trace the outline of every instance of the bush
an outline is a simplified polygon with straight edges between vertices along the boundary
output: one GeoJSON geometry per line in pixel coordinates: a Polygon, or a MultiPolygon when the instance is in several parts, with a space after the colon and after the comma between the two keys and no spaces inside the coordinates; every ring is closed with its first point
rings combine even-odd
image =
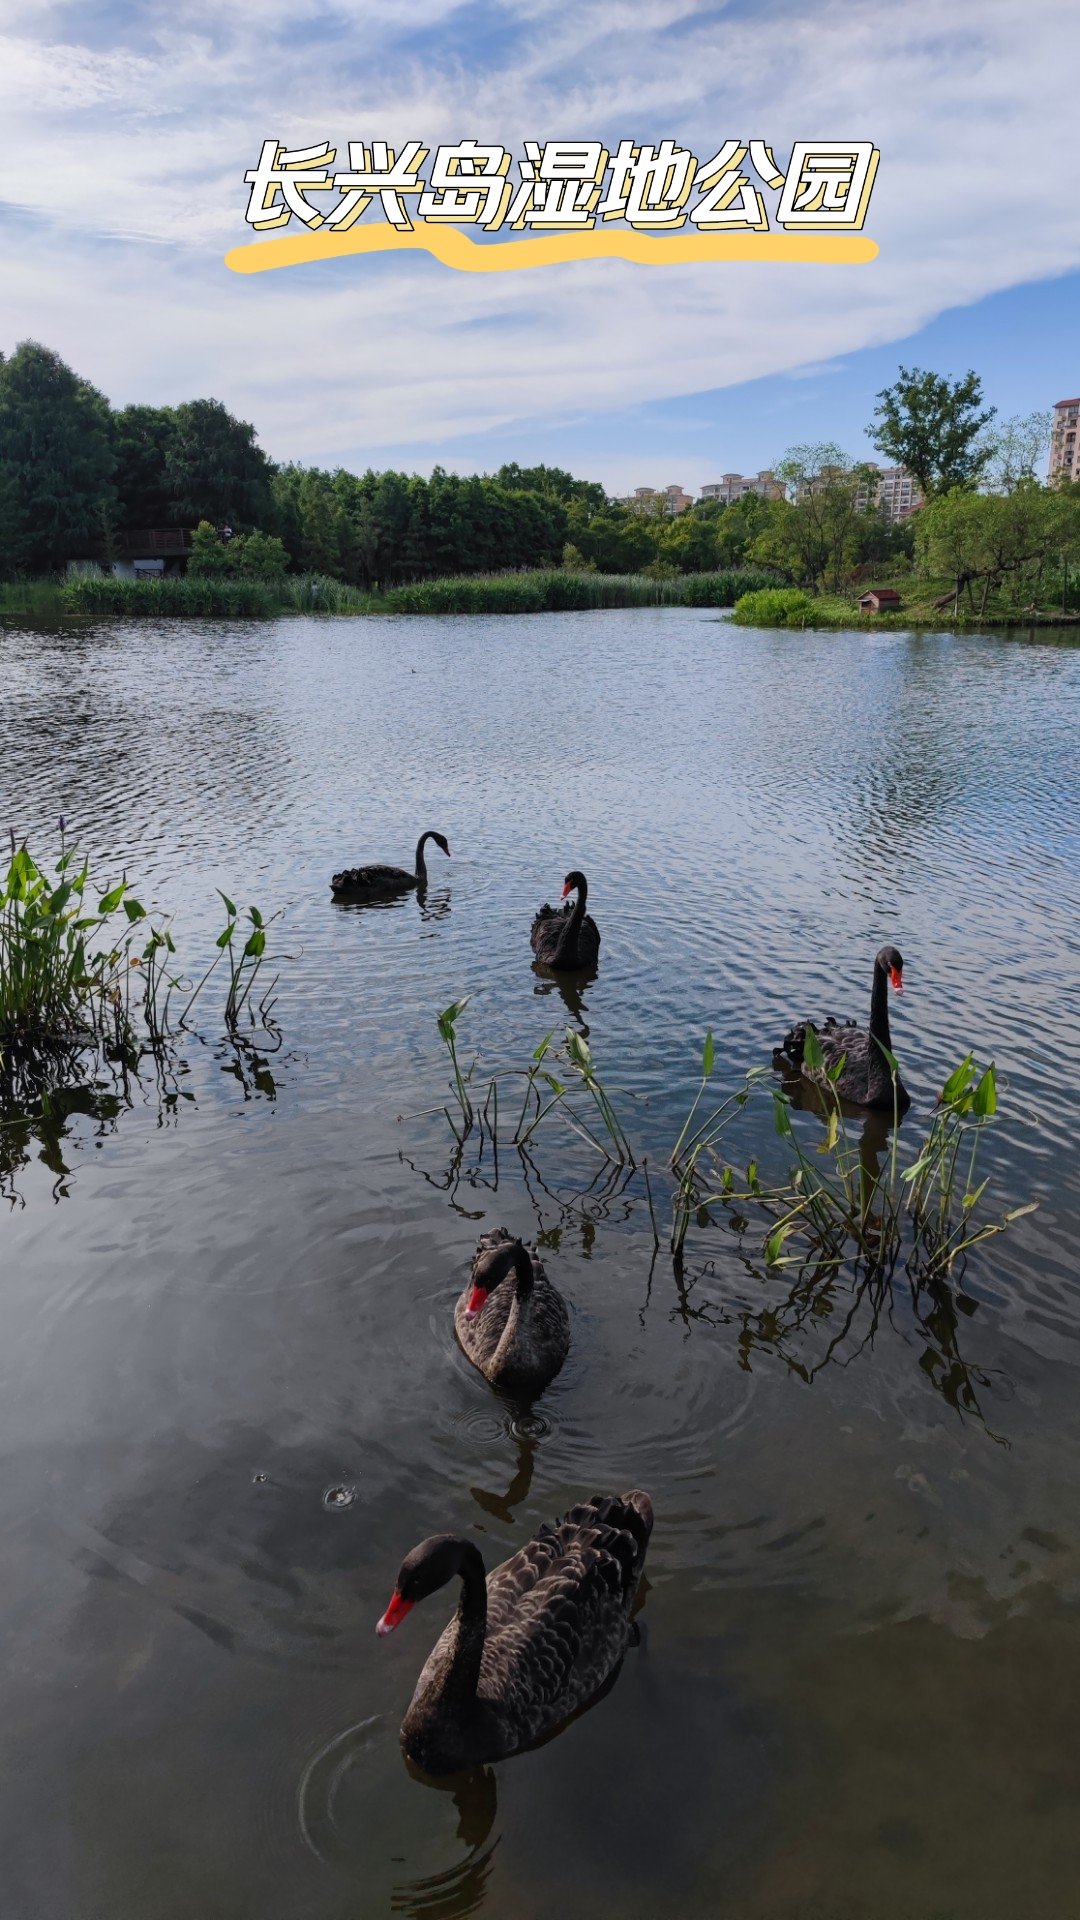
{"type": "Polygon", "coordinates": [[[186,578],[244,579],[274,581],[282,579],[289,564],[288,552],[280,539],[256,530],[246,535],[236,535],[226,542],[209,522],[203,521],[195,528],[186,578]]]}
{"type": "Polygon", "coordinates": [[[816,603],[810,594],[801,589],[772,587],[744,593],[736,601],[733,618],[737,624],[755,627],[805,628],[814,624],[816,603]]]}

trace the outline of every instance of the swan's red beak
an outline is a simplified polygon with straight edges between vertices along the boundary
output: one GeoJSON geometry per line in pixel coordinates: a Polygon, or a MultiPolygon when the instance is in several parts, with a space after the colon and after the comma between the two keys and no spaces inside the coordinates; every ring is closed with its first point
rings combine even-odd
{"type": "Polygon", "coordinates": [[[465,1318],[469,1320],[475,1319],[482,1309],[486,1301],[489,1289],[475,1284],[471,1290],[465,1309],[465,1318]]]}
{"type": "Polygon", "coordinates": [[[903,979],[901,969],[897,967],[889,967],[889,977],[890,983],[895,991],[899,993],[903,991],[903,979]]]}
{"type": "Polygon", "coordinates": [[[389,1635],[401,1622],[412,1609],[416,1602],[403,1599],[399,1592],[395,1590],[383,1615],[376,1624],[376,1632],[381,1638],[389,1635]]]}
{"type": "Polygon", "coordinates": [[[563,900],[568,897],[574,889],[568,881],[563,888],[560,896],[563,900]]]}

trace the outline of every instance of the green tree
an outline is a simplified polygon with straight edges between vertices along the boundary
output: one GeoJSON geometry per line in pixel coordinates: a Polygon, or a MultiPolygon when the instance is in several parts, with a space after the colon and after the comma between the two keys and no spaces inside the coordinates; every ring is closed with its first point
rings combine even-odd
{"type": "Polygon", "coordinates": [[[872,475],[865,464],[854,463],[832,442],[796,446],[788,451],[774,469],[790,495],[786,510],[773,517],[751,546],[751,558],[789,573],[797,581],[838,592],[854,563],[866,510],[859,504],[869,493],[872,475]]]}
{"type": "Polygon", "coordinates": [[[606,504],[606,492],[601,484],[578,480],[566,470],[542,465],[524,468],[515,462],[502,465],[494,476],[496,483],[510,491],[522,491],[551,496],[568,504],[572,501],[580,502],[594,512],[602,511],[606,504]]]}
{"type": "Polygon", "coordinates": [[[1080,557],[1080,489],[1050,490],[1031,480],[1022,480],[1010,494],[984,495],[956,489],[931,501],[918,516],[917,554],[925,571],[949,574],[954,579],[954,605],[958,607],[963,592],[972,611],[985,612],[991,593],[1002,594],[1011,606],[1038,606],[1047,578],[1055,584],[1063,571],[1080,557]]]}
{"type": "Polygon", "coordinates": [[[1026,416],[1014,416],[990,428],[983,440],[984,465],[981,476],[983,486],[995,492],[1012,493],[1022,481],[1035,479],[1050,442],[1053,415],[1048,411],[1034,411],[1026,416]]]}
{"type": "Polygon", "coordinates": [[[748,559],[753,542],[787,514],[786,502],[748,492],[729,505],[723,507],[717,503],[714,540],[716,565],[722,568],[738,567],[748,559]]]}
{"type": "Polygon", "coordinates": [[[0,527],[5,543],[0,559],[6,573],[55,571],[72,558],[97,558],[115,510],[114,457],[110,435],[108,404],[103,395],[73,372],[55,353],[34,341],[24,341],[0,367],[0,527]]]}
{"type": "Polygon", "coordinates": [[[255,427],[234,417],[217,400],[196,400],[180,404],[173,412],[175,433],[166,451],[165,478],[171,513],[182,522],[205,520],[243,530],[270,523],[274,510],[271,463],[256,442],[255,427]]]}
{"type": "Polygon", "coordinates": [[[866,432],[877,450],[907,469],[915,477],[926,499],[957,486],[975,486],[989,456],[982,432],[996,414],[994,407],[979,412],[983,398],[981,382],[973,370],[955,383],[928,371],[900,366],[897,383],[879,392],[873,422],[866,432]]]}
{"type": "Polygon", "coordinates": [[[175,436],[175,421],[172,408],[135,404],[114,413],[111,420],[112,442],[116,460],[117,524],[123,528],[149,528],[166,524],[173,518],[166,472],[168,454],[175,436]]]}

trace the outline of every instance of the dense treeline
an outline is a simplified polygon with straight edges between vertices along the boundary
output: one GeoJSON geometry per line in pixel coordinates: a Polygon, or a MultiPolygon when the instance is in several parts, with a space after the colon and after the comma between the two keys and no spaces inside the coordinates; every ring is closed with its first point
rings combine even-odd
{"type": "MultiPolygon", "coordinates": [[[[370,594],[460,576],[527,570],[668,578],[751,572],[819,592],[841,592],[868,562],[889,578],[911,569],[915,548],[914,522],[894,526],[869,502],[871,474],[832,444],[792,448],[776,466],[784,498],[743,497],[731,505],[703,501],[674,517],[612,502],[601,486],[554,467],[505,464],[493,475],[458,476],[437,466],[428,478],[392,471],[356,473],[274,464],[258,445],[255,430],[213,399],[117,409],[48,348],[26,341],[0,363],[0,576],[9,579],[58,573],[72,560],[112,561],[127,530],[176,525],[197,529],[190,570],[196,576],[271,582],[288,573],[316,576],[370,594]],[[228,526],[234,537],[221,543],[213,529],[228,526]]],[[[1041,584],[1053,564],[1051,546],[1070,553],[1068,512],[1035,541],[1027,529],[1040,489],[1031,471],[1045,426],[1038,415],[990,435],[976,375],[954,385],[916,369],[901,369],[901,380],[883,395],[872,433],[879,448],[920,475],[935,510],[919,548],[923,566],[994,586],[1013,573],[1026,585],[1033,568],[1041,584]],[[1010,531],[1022,504],[980,517],[980,482],[1008,498],[1029,500],[1016,540],[1010,531]],[[962,500],[945,525],[937,503],[962,500]]]]}

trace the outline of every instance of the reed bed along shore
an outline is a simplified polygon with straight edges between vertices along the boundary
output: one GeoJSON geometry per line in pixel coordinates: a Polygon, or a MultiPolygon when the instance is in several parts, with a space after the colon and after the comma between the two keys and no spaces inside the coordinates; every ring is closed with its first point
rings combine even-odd
{"type": "Polygon", "coordinates": [[[645,575],[609,575],[558,570],[481,574],[421,580],[374,593],[313,573],[270,581],[187,576],[138,580],[84,574],[62,581],[12,583],[0,586],[0,616],[48,619],[68,617],[270,617],[295,611],[339,615],[509,614],[658,606],[732,607],[740,596],[770,583],[770,576],[758,572],[734,571],[655,578],[645,575]]]}

